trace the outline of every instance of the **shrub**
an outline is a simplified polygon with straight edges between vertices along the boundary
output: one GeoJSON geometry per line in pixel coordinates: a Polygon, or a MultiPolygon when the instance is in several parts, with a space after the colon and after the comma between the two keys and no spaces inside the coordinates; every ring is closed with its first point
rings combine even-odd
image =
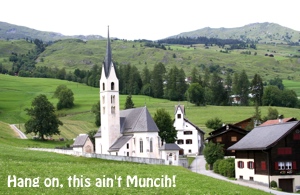
{"type": "Polygon", "coordinates": [[[273,188],[277,188],[277,182],[273,180],[272,180],[270,184],[271,187],[273,188]]]}
{"type": "Polygon", "coordinates": [[[222,160],[223,159],[218,159],[213,165],[213,171],[216,173],[220,173],[219,170],[219,165],[222,160]]]}
{"type": "Polygon", "coordinates": [[[214,172],[218,173],[226,177],[234,177],[235,175],[235,169],[234,158],[226,158],[228,159],[217,160],[214,165],[214,172]],[[218,167],[215,167],[216,166],[218,167]]]}

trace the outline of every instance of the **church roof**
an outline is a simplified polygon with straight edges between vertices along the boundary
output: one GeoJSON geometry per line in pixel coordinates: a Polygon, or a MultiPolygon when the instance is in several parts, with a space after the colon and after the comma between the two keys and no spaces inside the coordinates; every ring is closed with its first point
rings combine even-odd
{"type": "Polygon", "coordinates": [[[85,145],[87,138],[88,140],[88,135],[86,134],[82,134],[78,136],[77,136],[73,145],[73,147],[80,147],[84,146],[84,143],[85,145]]]}
{"type": "Polygon", "coordinates": [[[181,149],[177,144],[173,143],[166,143],[159,149],[162,150],[180,150],[181,149]]]}
{"type": "Polygon", "coordinates": [[[109,148],[109,152],[115,151],[119,151],[120,148],[130,140],[133,136],[134,135],[124,135],[122,136],[116,140],[114,144],[109,148]]]}
{"type": "Polygon", "coordinates": [[[261,126],[257,126],[239,141],[227,149],[230,150],[263,150],[268,149],[272,147],[280,140],[285,136],[291,131],[297,127],[299,127],[300,122],[298,121],[292,121],[294,122],[278,123],[280,124],[261,126]]]}
{"type": "Polygon", "coordinates": [[[105,59],[103,63],[105,73],[106,79],[109,76],[111,68],[113,67],[112,64],[112,56],[111,47],[109,33],[109,27],[108,29],[107,45],[106,52],[106,54],[105,59]]]}
{"type": "Polygon", "coordinates": [[[121,132],[122,134],[126,133],[145,132],[159,132],[159,130],[157,126],[151,116],[147,108],[145,107],[139,107],[141,108],[136,108],[128,109],[120,111],[120,122],[121,132]]]}

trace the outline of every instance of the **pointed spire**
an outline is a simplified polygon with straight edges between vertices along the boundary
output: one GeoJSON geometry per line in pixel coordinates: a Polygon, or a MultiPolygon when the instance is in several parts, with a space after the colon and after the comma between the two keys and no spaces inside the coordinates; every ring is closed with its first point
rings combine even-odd
{"type": "Polygon", "coordinates": [[[108,25],[108,30],[107,43],[106,54],[104,62],[104,64],[105,75],[107,78],[110,72],[111,65],[112,59],[111,47],[110,42],[109,31],[109,27],[108,25]]]}

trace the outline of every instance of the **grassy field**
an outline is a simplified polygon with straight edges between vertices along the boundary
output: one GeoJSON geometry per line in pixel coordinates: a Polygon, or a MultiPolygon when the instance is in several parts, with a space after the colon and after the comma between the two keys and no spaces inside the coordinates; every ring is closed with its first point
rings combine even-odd
{"type": "MultiPolygon", "coordinates": [[[[28,118],[24,109],[29,108],[34,97],[40,94],[46,94],[49,99],[55,106],[58,100],[53,98],[52,97],[57,85],[64,84],[73,91],[75,100],[75,107],[72,109],[66,109],[58,112],[64,125],[60,127],[61,133],[60,137],[71,139],[75,138],[80,133],[85,133],[91,130],[97,129],[94,123],[94,115],[90,111],[93,104],[96,104],[99,98],[99,89],[72,82],[64,81],[53,79],[26,78],[9,76],[0,74],[0,121],[12,124],[20,124],[21,129],[24,131],[24,127],[22,124],[26,122],[28,118]]],[[[216,117],[220,118],[225,123],[233,123],[238,122],[250,117],[254,114],[254,107],[228,106],[213,106],[197,107],[185,101],[179,103],[185,105],[187,118],[206,132],[212,131],[205,127],[205,122],[209,119],[216,117]]],[[[147,107],[152,117],[158,108],[165,108],[173,118],[174,107],[178,102],[166,100],[167,99],[157,99],[146,96],[134,96],[132,97],[135,107],[147,106],[147,107]]],[[[293,117],[300,118],[300,113],[298,109],[275,107],[279,113],[284,115],[286,117],[293,117]]],[[[125,103],[126,95],[120,95],[120,108],[123,109],[125,103]]],[[[268,107],[261,107],[261,112],[262,116],[266,116],[267,114],[268,107]]]]}
{"type": "MultiPolygon", "coordinates": [[[[60,154],[35,151],[31,151],[24,148],[30,140],[18,140],[13,132],[6,123],[0,122],[0,167],[0,194],[98,194],[236,194],[260,194],[268,194],[261,191],[219,180],[191,172],[187,169],[180,167],[160,165],[151,165],[103,160],[69,156],[60,154]],[[160,179],[159,187],[142,187],[143,183],[135,185],[128,181],[126,176],[142,178],[160,179]],[[74,178],[74,176],[82,180],[82,184],[70,182],[68,182],[68,178],[74,178]],[[17,179],[16,187],[13,187],[14,182],[8,182],[9,176],[11,177],[15,175],[17,179]],[[112,178],[112,182],[110,183],[110,187],[104,187],[105,182],[104,178],[112,178]],[[31,186],[28,181],[21,184],[20,179],[32,180],[31,186]],[[169,183],[163,183],[166,176],[171,179],[169,183]],[[55,181],[54,184],[47,187],[49,181],[55,181]],[[122,178],[119,183],[115,178],[122,178]],[[79,185],[83,187],[74,187],[74,185],[79,185]],[[38,178],[34,183],[33,178],[38,178]],[[59,180],[59,185],[55,186],[59,180]],[[103,182],[101,187],[100,182],[103,182]],[[162,187],[167,185],[169,187],[162,187]]],[[[57,144],[57,142],[40,142],[31,140],[31,142],[36,142],[39,147],[48,147],[52,144],[57,144]]]]}
{"type": "MultiPolygon", "coordinates": [[[[166,45],[167,50],[145,47],[144,43],[121,40],[112,40],[112,46],[113,60],[121,66],[130,64],[135,66],[141,71],[146,65],[151,71],[155,64],[161,62],[165,64],[167,70],[174,66],[184,69],[186,75],[189,76],[193,68],[197,67],[202,74],[203,72],[203,66],[208,67],[213,65],[215,66],[219,65],[222,71],[229,71],[240,72],[245,69],[250,80],[255,73],[259,73],[265,82],[277,76],[283,79],[287,79],[299,81],[300,76],[299,59],[289,57],[293,55],[299,55],[300,46],[295,46],[267,44],[257,44],[257,49],[233,50],[228,53],[223,53],[219,51],[224,49],[217,46],[209,46],[207,50],[203,44],[196,44],[191,47],[188,45],[166,45]],[[251,51],[251,55],[240,54],[243,51],[251,51]],[[269,57],[264,55],[273,53],[275,57],[269,57]],[[174,53],[176,56],[174,59],[174,53]]],[[[106,40],[93,40],[85,42],[72,39],[58,41],[47,47],[45,51],[41,53],[37,61],[37,66],[45,66],[55,68],[65,68],[67,72],[72,72],[77,68],[86,70],[90,70],[93,65],[101,65],[105,55],[106,44],[106,40]]],[[[25,53],[35,45],[27,43],[23,40],[17,41],[8,41],[0,40],[0,62],[9,70],[12,64],[8,60],[10,52],[25,53]]]]}

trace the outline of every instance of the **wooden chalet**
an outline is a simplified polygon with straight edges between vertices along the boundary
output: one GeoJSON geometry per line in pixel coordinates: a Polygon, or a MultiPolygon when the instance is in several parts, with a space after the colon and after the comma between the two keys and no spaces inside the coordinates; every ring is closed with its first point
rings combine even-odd
{"type": "Polygon", "coordinates": [[[237,126],[230,124],[226,124],[228,125],[225,125],[220,128],[209,133],[210,137],[209,137],[205,140],[211,141],[214,143],[224,144],[224,155],[227,156],[233,156],[235,155],[235,151],[233,150],[227,150],[227,148],[231,146],[237,142],[245,136],[249,131],[247,131],[237,126]]]}
{"type": "Polygon", "coordinates": [[[262,126],[257,126],[238,142],[227,149],[230,151],[235,149],[235,168],[236,178],[258,182],[270,186],[270,182],[273,181],[277,182],[278,187],[287,192],[295,192],[300,185],[300,121],[294,121],[290,122],[282,123],[272,125],[262,126]]]}

